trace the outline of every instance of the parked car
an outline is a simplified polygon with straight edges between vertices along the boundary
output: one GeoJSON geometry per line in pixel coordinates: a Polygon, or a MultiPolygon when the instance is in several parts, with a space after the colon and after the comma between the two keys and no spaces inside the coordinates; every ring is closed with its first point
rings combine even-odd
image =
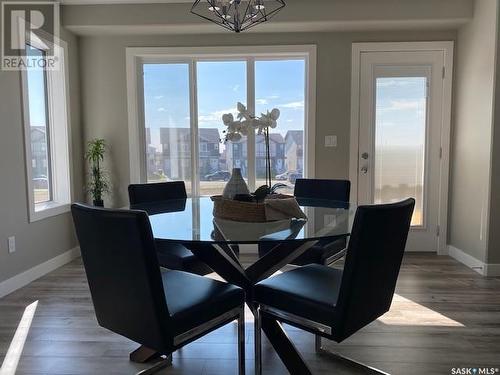
{"type": "Polygon", "coordinates": [[[275,177],[276,180],[280,180],[284,181],[288,180],[289,173],[290,174],[295,172],[291,171],[285,171],[284,173],[278,174],[275,177]]]}
{"type": "Polygon", "coordinates": [[[302,171],[298,171],[296,172],[290,173],[288,176],[288,181],[293,184],[295,184],[296,179],[304,178],[303,177],[302,171]]]}
{"type": "Polygon", "coordinates": [[[229,180],[231,176],[230,172],[226,171],[217,171],[210,174],[205,175],[204,179],[208,181],[229,181],[229,180]]]}
{"type": "Polygon", "coordinates": [[[48,189],[48,179],[45,177],[36,177],[31,181],[33,181],[33,185],[34,189],[48,189]]]}

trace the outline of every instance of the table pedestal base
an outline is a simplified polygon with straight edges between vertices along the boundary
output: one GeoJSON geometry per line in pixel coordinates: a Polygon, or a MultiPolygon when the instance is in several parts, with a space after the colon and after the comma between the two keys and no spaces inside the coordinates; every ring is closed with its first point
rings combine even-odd
{"type": "Polygon", "coordinates": [[[367,374],[382,375],[390,375],[390,374],[375,368],[367,365],[363,363],[344,356],[338,353],[333,352],[326,348],[322,347],[321,342],[320,345],[317,349],[318,354],[328,356],[334,359],[342,362],[350,366],[366,371],[367,374]]]}
{"type": "MultiPolygon", "coordinates": [[[[298,241],[278,244],[252,265],[245,269],[228,244],[213,244],[205,243],[184,245],[228,282],[240,286],[245,290],[247,303],[256,319],[258,325],[266,335],[275,350],[291,374],[307,375],[312,374],[302,357],[288,337],[281,324],[276,320],[267,316],[260,318],[259,313],[253,303],[253,288],[255,284],[271,275],[295,259],[318,242],[314,241],[298,241]]],[[[261,331],[256,328],[256,338],[260,343],[260,338],[257,338],[257,332],[261,331]]],[[[260,361],[256,359],[256,365],[260,366],[260,361]]],[[[256,352],[256,356],[260,355],[260,350],[256,352]]]]}

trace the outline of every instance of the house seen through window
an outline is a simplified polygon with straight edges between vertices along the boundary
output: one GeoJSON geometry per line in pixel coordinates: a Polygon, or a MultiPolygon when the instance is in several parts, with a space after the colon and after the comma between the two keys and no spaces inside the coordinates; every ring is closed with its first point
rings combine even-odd
{"type": "Polygon", "coordinates": [[[222,114],[233,113],[236,119],[238,101],[254,109],[256,115],[276,107],[282,112],[277,127],[270,131],[270,153],[273,182],[282,182],[292,187],[296,179],[302,177],[304,172],[305,78],[305,59],[293,59],[195,61],[196,85],[191,83],[190,63],[144,63],[144,121],[146,138],[147,182],[185,180],[188,193],[196,184],[200,195],[220,194],[233,168],[240,168],[243,176],[249,184],[257,187],[264,184],[266,155],[264,137],[257,134],[250,138],[244,137],[238,142],[223,142],[225,126],[222,121],[222,114]],[[194,104],[190,96],[190,86],[194,86],[197,106],[193,112],[194,104]],[[247,83],[250,79],[254,87],[254,94],[249,99],[247,83]],[[255,173],[249,173],[250,165],[255,166],[255,173]],[[249,147],[249,141],[255,142],[255,147],[249,147]],[[193,113],[197,113],[196,120],[191,117],[193,113]],[[249,64],[254,64],[253,69],[249,69],[249,64]],[[193,142],[198,142],[197,147],[193,147],[193,142]],[[248,180],[255,176],[253,181],[248,180]]]}

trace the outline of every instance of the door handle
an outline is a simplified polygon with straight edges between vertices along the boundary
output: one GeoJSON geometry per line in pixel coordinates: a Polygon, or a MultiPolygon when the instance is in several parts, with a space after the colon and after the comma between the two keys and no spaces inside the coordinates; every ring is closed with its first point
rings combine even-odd
{"type": "Polygon", "coordinates": [[[365,166],[361,168],[361,173],[363,174],[367,174],[368,170],[368,167],[365,166]]]}
{"type": "Polygon", "coordinates": [[[367,158],[368,160],[369,154],[366,152],[365,152],[361,154],[361,158],[366,160],[367,158]]]}

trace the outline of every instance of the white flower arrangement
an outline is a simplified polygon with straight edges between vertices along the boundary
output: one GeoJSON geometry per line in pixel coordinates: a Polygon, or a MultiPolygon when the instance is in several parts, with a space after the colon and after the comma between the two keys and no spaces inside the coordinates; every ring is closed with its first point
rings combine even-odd
{"type": "Polygon", "coordinates": [[[225,134],[224,141],[238,142],[244,136],[246,136],[255,129],[259,135],[264,133],[269,132],[269,128],[277,128],[277,121],[280,115],[279,109],[275,108],[265,113],[261,113],[261,117],[252,116],[245,106],[242,103],[238,102],[237,107],[238,111],[237,120],[235,120],[233,114],[229,113],[222,116],[223,123],[227,126],[227,130],[224,131],[225,134]]]}
{"type": "Polygon", "coordinates": [[[277,121],[280,117],[280,113],[279,109],[275,108],[265,113],[261,113],[260,117],[253,116],[242,103],[238,102],[237,107],[238,113],[236,121],[231,113],[222,115],[222,120],[227,129],[222,132],[225,134],[224,141],[238,142],[245,136],[256,130],[258,135],[263,135],[264,137],[266,149],[266,182],[268,189],[271,189],[272,179],[271,173],[270,150],[269,128],[277,128],[277,121]]]}

